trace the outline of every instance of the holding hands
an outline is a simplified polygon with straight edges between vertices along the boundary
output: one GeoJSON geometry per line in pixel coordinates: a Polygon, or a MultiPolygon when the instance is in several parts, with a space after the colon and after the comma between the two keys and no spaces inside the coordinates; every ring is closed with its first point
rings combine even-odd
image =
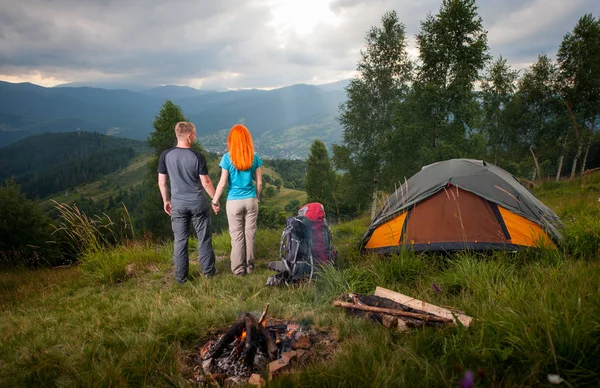
{"type": "Polygon", "coordinates": [[[220,204],[217,202],[213,202],[211,203],[212,207],[213,211],[214,211],[215,215],[217,215],[220,209],[220,204]]]}

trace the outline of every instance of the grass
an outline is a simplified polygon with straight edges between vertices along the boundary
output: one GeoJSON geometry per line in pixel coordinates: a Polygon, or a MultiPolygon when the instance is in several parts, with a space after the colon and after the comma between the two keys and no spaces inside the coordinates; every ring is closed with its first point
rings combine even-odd
{"type": "MultiPolygon", "coordinates": [[[[284,209],[287,204],[294,200],[298,201],[300,205],[306,204],[307,199],[307,195],[305,191],[296,190],[282,187],[278,194],[272,198],[264,199],[264,204],[270,207],[280,209],[284,209]]],[[[294,214],[298,209],[296,208],[294,214]]]]}
{"type": "MultiPolygon", "coordinates": [[[[600,204],[575,182],[550,189],[541,188],[537,195],[563,217],[565,244],[559,251],[546,250],[485,254],[467,253],[445,256],[417,255],[406,252],[388,257],[360,256],[355,247],[369,221],[364,218],[332,226],[334,244],[339,253],[339,270],[329,269],[312,284],[284,288],[267,288],[264,284],[271,273],[266,267],[268,262],[276,259],[281,230],[259,230],[257,237],[258,267],[256,273],[240,279],[229,272],[229,235],[225,233],[214,236],[215,251],[221,257],[217,264],[218,276],[210,279],[195,275],[181,287],[172,280],[171,245],[155,246],[140,241],[109,250],[104,249],[87,252],[78,266],[34,271],[18,270],[0,273],[0,386],[188,386],[193,370],[188,361],[204,343],[246,311],[261,311],[265,303],[270,303],[270,316],[306,321],[333,334],[339,346],[330,359],[314,363],[270,382],[269,386],[351,386],[362,387],[433,386],[457,386],[467,370],[473,371],[477,386],[548,386],[547,374],[560,374],[566,386],[595,386],[600,378],[600,262],[593,249],[600,227],[597,222],[600,204]],[[372,293],[376,286],[383,286],[435,304],[459,308],[475,319],[470,327],[426,328],[400,333],[352,316],[330,304],[344,291],[372,293]]],[[[194,251],[190,256],[192,275],[199,270],[194,251]]]]}

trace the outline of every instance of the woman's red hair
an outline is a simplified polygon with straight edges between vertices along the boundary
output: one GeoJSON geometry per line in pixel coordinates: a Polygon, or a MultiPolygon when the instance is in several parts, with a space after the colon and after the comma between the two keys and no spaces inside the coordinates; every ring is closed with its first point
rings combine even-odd
{"type": "Polygon", "coordinates": [[[248,170],[252,165],[254,158],[254,150],[252,138],[247,128],[241,124],[236,124],[231,129],[227,141],[227,145],[231,160],[236,168],[241,171],[248,170]]]}

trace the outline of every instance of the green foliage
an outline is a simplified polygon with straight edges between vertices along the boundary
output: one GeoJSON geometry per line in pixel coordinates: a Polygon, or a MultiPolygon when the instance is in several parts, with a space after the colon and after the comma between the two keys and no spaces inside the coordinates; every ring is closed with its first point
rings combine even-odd
{"type": "Polygon", "coordinates": [[[283,187],[299,190],[305,190],[306,161],[300,160],[274,159],[264,160],[264,165],[277,171],[281,176],[283,180],[283,187]]]}
{"type": "Polygon", "coordinates": [[[361,58],[357,66],[358,75],[351,80],[347,88],[348,100],[340,106],[340,121],[344,129],[342,146],[334,147],[334,162],[336,167],[350,175],[345,190],[357,205],[369,203],[372,193],[389,182],[390,172],[398,167],[392,164],[390,156],[394,151],[394,143],[390,141],[394,131],[393,120],[394,107],[406,94],[411,74],[412,65],[408,58],[404,24],[399,21],[396,11],[384,13],[381,20],[382,27],[372,27],[366,35],[366,48],[361,51],[361,58]]]}
{"type": "Polygon", "coordinates": [[[331,165],[327,149],[324,143],[318,139],[315,139],[312,144],[307,162],[306,185],[308,198],[308,202],[321,202],[327,210],[331,211],[335,209],[334,200],[334,196],[336,177],[331,165]]]}
{"type": "Polygon", "coordinates": [[[148,168],[147,177],[144,183],[146,195],[143,201],[143,228],[150,233],[153,238],[159,239],[167,237],[172,235],[171,227],[169,222],[168,215],[164,212],[162,198],[158,189],[157,178],[158,160],[162,152],[177,145],[177,140],[174,129],[177,123],[183,121],[188,121],[184,116],[180,107],[168,99],[162,106],[153,123],[154,131],[149,134],[148,143],[152,148],[154,153],[154,158],[147,164],[148,168]]]}
{"type": "Polygon", "coordinates": [[[175,126],[178,122],[187,121],[182,112],[180,107],[168,99],[161,107],[161,108],[153,123],[154,131],[149,134],[148,143],[153,150],[156,157],[158,158],[163,151],[176,145],[177,141],[176,135],[174,130],[175,126]]]}
{"type": "Polygon", "coordinates": [[[589,13],[580,18],[574,29],[565,36],[560,46],[557,56],[563,88],[563,92],[566,103],[572,110],[572,118],[580,128],[576,128],[577,148],[572,167],[571,178],[575,175],[578,159],[585,147],[583,158],[581,162],[581,174],[585,169],[589,150],[595,134],[598,130],[598,121],[600,117],[600,18],[595,18],[589,13]]]}
{"type": "Polygon", "coordinates": [[[507,128],[506,120],[504,112],[507,106],[510,102],[515,92],[515,86],[518,76],[518,72],[511,69],[506,60],[501,56],[488,67],[487,74],[483,81],[482,89],[483,107],[483,130],[492,149],[490,150],[493,157],[494,164],[498,164],[498,155],[502,150],[506,149],[509,142],[513,138],[507,128]]]}
{"type": "Polygon", "coordinates": [[[287,215],[279,209],[266,206],[261,206],[258,215],[257,224],[259,228],[276,228],[284,226],[287,215]]]}
{"type": "Polygon", "coordinates": [[[474,0],[443,1],[437,16],[429,15],[421,23],[421,30],[417,35],[417,43],[421,62],[414,88],[419,115],[420,130],[419,134],[423,139],[424,147],[430,150],[422,164],[442,160],[450,157],[459,157],[467,132],[476,127],[479,105],[473,90],[475,82],[481,79],[480,74],[489,58],[487,42],[487,33],[484,28],[474,0]],[[457,145],[451,152],[444,152],[448,147],[439,147],[444,144],[457,145]]]}
{"type": "Polygon", "coordinates": [[[265,199],[271,198],[277,195],[277,193],[276,189],[272,186],[268,185],[263,191],[262,196],[264,196],[265,199]]]}
{"type": "MultiPolygon", "coordinates": [[[[569,140],[570,130],[567,113],[564,105],[560,99],[558,75],[556,67],[552,61],[546,55],[540,55],[538,59],[525,73],[519,82],[518,92],[509,107],[509,125],[512,130],[512,143],[505,158],[513,161],[518,160],[529,159],[531,149],[535,150],[540,165],[547,168],[542,173],[559,174],[561,169],[559,155],[564,154],[569,140]]],[[[535,167],[532,159],[528,164],[530,172],[535,167]]]]}
{"type": "Polygon", "coordinates": [[[8,179],[0,188],[0,267],[29,265],[38,266],[42,260],[53,265],[54,255],[50,250],[47,243],[50,239],[49,220],[42,212],[37,204],[26,197],[19,185],[12,179],[8,179]]]}
{"type": "Polygon", "coordinates": [[[286,204],[284,210],[289,213],[295,213],[297,212],[301,205],[299,200],[295,199],[286,204]]]}

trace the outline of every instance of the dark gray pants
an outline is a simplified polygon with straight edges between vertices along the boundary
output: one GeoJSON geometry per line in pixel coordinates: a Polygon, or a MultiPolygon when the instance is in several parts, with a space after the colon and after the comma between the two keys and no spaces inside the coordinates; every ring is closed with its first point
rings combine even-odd
{"type": "Polygon", "coordinates": [[[174,237],[174,252],[173,257],[175,269],[175,278],[177,282],[184,283],[187,279],[189,268],[188,242],[189,232],[189,221],[191,220],[198,239],[198,247],[199,263],[203,273],[207,276],[211,276],[216,273],[215,262],[215,254],[212,246],[211,225],[208,204],[205,200],[197,206],[191,206],[173,205],[171,218],[174,237]]]}

